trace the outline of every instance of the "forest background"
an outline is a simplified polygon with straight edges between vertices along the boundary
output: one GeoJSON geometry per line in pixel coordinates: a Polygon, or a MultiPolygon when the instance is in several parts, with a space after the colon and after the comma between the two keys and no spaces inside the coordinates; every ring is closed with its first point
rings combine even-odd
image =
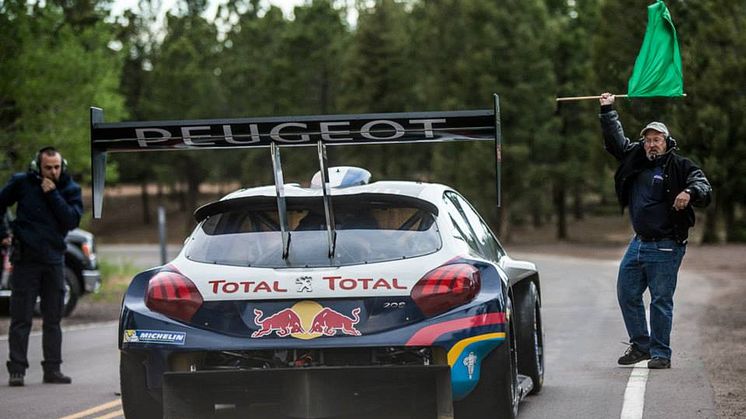
{"type": "MultiPolygon", "coordinates": [[[[39,147],[52,144],[64,152],[72,174],[86,186],[90,183],[89,106],[103,107],[106,121],[186,119],[477,109],[492,108],[492,93],[500,94],[503,138],[503,207],[495,208],[493,151],[490,143],[340,147],[328,149],[330,165],[359,165],[371,171],[375,179],[417,179],[454,185],[487,217],[503,241],[510,241],[514,226],[553,224],[557,239],[568,238],[568,222],[592,215],[620,215],[612,187],[616,162],[602,148],[596,100],[557,104],[554,97],[624,92],[646,28],[648,0],[446,0],[306,1],[288,16],[258,0],[226,0],[212,16],[206,16],[207,0],[179,0],[160,22],[161,3],[157,0],[141,0],[138,8],[113,17],[109,0],[0,1],[0,180],[25,169],[39,147]]],[[[746,34],[746,2],[667,0],[679,36],[687,97],[617,100],[617,107],[631,139],[648,120],[665,120],[683,153],[701,165],[715,188],[714,201],[699,217],[702,242],[746,242],[746,34]]],[[[151,224],[155,206],[147,185],[156,185],[159,196],[178,201],[178,211],[188,214],[204,202],[199,186],[209,184],[253,186],[273,182],[269,150],[257,150],[116,154],[110,156],[107,185],[134,184],[141,189],[142,223],[151,224]]],[[[307,184],[319,165],[313,148],[283,150],[285,181],[307,184]]]]}

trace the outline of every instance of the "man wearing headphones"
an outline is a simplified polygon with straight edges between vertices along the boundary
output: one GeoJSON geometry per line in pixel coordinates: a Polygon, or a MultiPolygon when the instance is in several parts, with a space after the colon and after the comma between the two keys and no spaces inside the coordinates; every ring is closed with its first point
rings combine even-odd
{"type": "MultiPolygon", "coordinates": [[[[78,226],[83,211],[80,186],[66,173],[66,163],[59,152],[52,147],[45,147],[38,152],[28,172],[15,174],[0,191],[0,214],[5,214],[7,207],[17,203],[15,220],[12,225],[13,261],[13,272],[10,280],[12,291],[10,302],[9,359],[7,363],[10,386],[24,386],[25,371],[29,366],[27,358],[28,341],[37,296],[41,298],[41,311],[43,319],[43,365],[45,383],[71,384],[71,378],[61,373],[61,332],[60,323],[63,311],[65,238],[67,233],[78,226]]],[[[10,244],[10,235],[4,226],[0,225],[0,237],[5,245],[10,244]]]]}
{"type": "Polygon", "coordinates": [[[622,210],[628,205],[631,222],[635,233],[620,264],[617,282],[617,296],[631,345],[617,363],[627,366],[648,359],[647,368],[656,369],[671,368],[670,336],[673,316],[673,295],[676,287],[678,270],[685,252],[689,228],[694,225],[695,217],[692,205],[704,207],[710,203],[711,187],[702,170],[691,161],[675,153],[676,141],[670,137],[668,128],[662,122],[651,122],[640,132],[641,140],[633,142],[626,138],[617,112],[613,109],[614,95],[604,92],[600,97],[601,111],[600,116],[605,148],[620,163],[615,175],[616,192],[622,210]],[[651,293],[649,330],[642,296],[647,288],[651,293]]]}

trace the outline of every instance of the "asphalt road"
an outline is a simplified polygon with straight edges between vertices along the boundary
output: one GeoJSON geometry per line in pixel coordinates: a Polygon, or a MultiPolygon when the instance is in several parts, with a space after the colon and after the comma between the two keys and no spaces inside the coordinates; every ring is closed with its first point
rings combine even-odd
{"type": "MultiPolygon", "coordinates": [[[[119,359],[116,340],[117,334],[116,322],[107,323],[67,329],[63,332],[63,358],[62,371],[73,378],[72,385],[54,385],[42,383],[41,358],[41,333],[32,333],[29,344],[29,358],[30,368],[26,371],[25,387],[7,387],[8,375],[4,366],[0,370],[0,417],[17,419],[28,418],[61,418],[107,402],[119,400],[119,380],[118,367],[119,359]]],[[[3,362],[8,359],[7,337],[3,336],[0,340],[0,358],[3,362]]]]}
{"type": "MultiPolygon", "coordinates": [[[[528,397],[520,406],[519,419],[561,418],[632,418],[622,415],[625,393],[632,369],[618,367],[615,362],[627,346],[620,344],[626,336],[617,307],[614,286],[617,266],[616,262],[540,255],[514,255],[537,262],[542,275],[543,314],[545,333],[546,367],[545,387],[539,395],[528,397]]],[[[6,386],[8,376],[4,368],[0,368],[0,417],[17,418],[122,418],[118,398],[118,355],[116,347],[116,324],[106,324],[64,332],[63,371],[73,377],[73,385],[41,385],[40,357],[41,336],[34,334],[30,342],[30,367],[24,388],[10,388],[6,386]]],[[[701,357],[701,340],[698,325],[701,320],[700,306],[709,296],[708,282],[692,272],[681,272],[676,298],[677,305],[672,343],[674,353],[672,370],[649,370],[644,393],[644,418],[716,418],[711,388],[701,357]]],[[[0,359],[7,360],[7,343],[5,337],[0,337],[0,359]]],[[[158,253],[152,251],[144,253],[154,260],[158,265],[158,253]]],[[[132,259],[132,263],[139,266],[150,262],[132,259]]],[[[133,258],[135,253],[129,252],[124,257],[133,258]]]]}
{"type": "MultiPolygon", "coordinates": [[[[616,366],[616,359],[626,350],[626,334],[616,300],[615,285],[618,262],[550,256],[520,255],[536,262],[542,277],[543,315],[545,335],[545,386],[538,396],[529,396],[520,407],[519,419],[566,418],[620,418],[626,389],[632,368],[616,366]]],[[[672,370],[650,370],[644,396],[644,418],[672,419],[701,418],[716,418],[712,391],[702,359],[699,326],[701,302],[706,301],[710,292],[708,282],[696,274],[684,270],[680,275],[675,300],[674,330],[672,336],[672,370]]]]}

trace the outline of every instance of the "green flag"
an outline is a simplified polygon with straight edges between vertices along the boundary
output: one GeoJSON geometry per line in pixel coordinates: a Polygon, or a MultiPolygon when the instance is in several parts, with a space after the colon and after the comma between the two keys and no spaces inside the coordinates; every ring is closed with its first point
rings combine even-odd
{"type": "Polygon", "coordinates": [[[648,22],[645,36],[632,73],[628,83],[628,96],[632,97],[673,96],[683,96],[683,79],[681,59],[676,32],[669,11],[662,0],[648,6],[648,22]]]}

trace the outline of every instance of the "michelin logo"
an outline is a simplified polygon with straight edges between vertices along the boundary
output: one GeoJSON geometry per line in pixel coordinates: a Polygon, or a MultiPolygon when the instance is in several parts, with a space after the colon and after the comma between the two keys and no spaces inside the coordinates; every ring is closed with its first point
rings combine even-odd
{"type": "Polygon", "coordinates": [[[124,331],[123,341],[126,343],[152,343],[178,345],[184,345],[186,337],[186,333],[182,332],[155,331],[151,330],[135,330],[129,329],[124,331]]]}
{"type": "Polygon", "coordinates": [[[473,353],[475,352],[470,352],[468,356],[463,359],[463,363],[467,368],[467,369],[469,380],[472,380],[474,374],[475,368],[477,361],[477,356],[473,353]]]}

